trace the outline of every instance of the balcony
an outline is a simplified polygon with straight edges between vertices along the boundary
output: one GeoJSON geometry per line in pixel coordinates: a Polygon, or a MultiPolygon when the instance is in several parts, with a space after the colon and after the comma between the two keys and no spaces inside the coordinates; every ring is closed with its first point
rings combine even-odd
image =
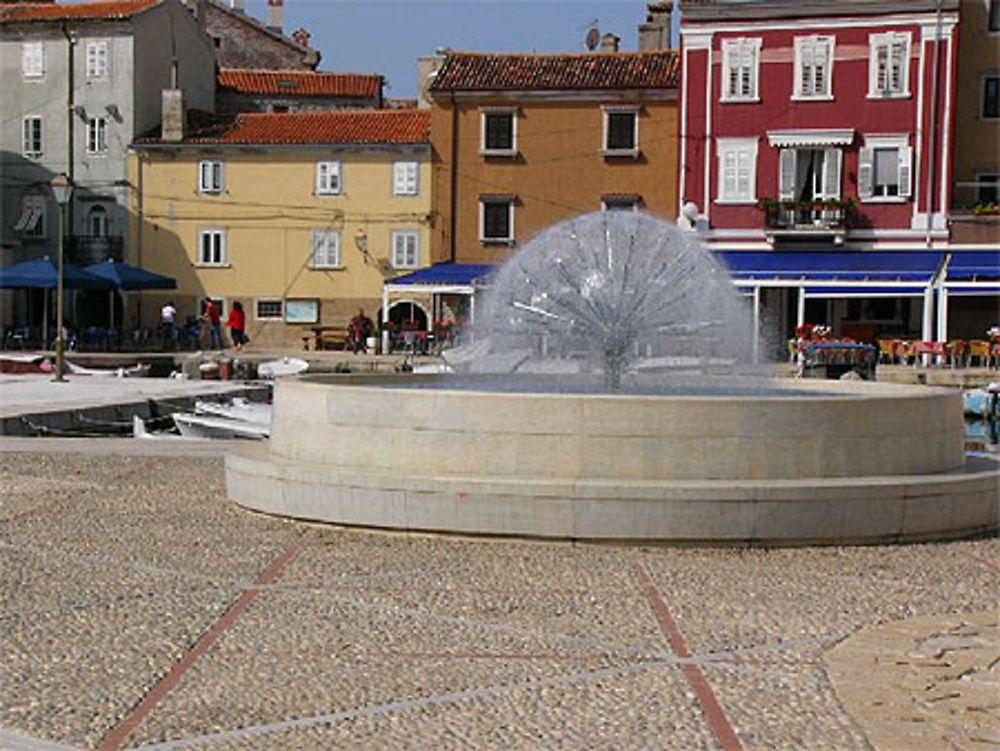
{"type": "Polygon", "coordinates": [[[850,212],[854,205],[853,200],[828,199],[805,201],[789,201],[773,199],[763,199],[757,205],[765,214],[765,230],[770,241],[830,239],[835,244],[842,244],[847,227],[850,212]]]}
{"type": "Polygon", "coordinates": [[[67,245],[68,259],[71,264],[79,266],[87,266],[107,260],[124,261],[124,238],[120,236],[108,235],[110,236],[74,236],[69,239],[67,245]]]}

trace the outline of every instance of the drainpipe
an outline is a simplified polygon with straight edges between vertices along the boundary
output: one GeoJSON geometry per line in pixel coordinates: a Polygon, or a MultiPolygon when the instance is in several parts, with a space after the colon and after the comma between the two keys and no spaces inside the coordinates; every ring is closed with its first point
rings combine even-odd
{"type": "MultiPolygon", "coordinates": [[[[136,216],[137,220],[136,243],[136,263],[139,268],[143,268],[143,245],[144,223],[144,193],[143,189],[144,161],[144,154],[141,150],[137,150],[136,216]]],[[[142,293],[141,289],[137,294],[136,307],[136,328],[141,328],[142,293]]]]}
{"type": "MultiPolygon", "coordinates": [[[[942,30],[942,15],[941,0],[936,0],[936,10],[934,50],[932,67],[933,71],[931,91],[930,131],[928,149],[929,158],[927,184],[927,217],[925,229],[925,245],[928,251],[933,247],[932,232],[937,159],[938,95],[940,68],[940,42],[942,30]]],[[[931,340],[933,323],[933,294],[925,295],[924,327],[923,336],[924,340],[931,340]]],[[[931,283],[932,287],[938,290],[938,303],[939,333],[941,328],[940,324],[942,299],[941,274],[940,268],[931,283]]],[[[930,355],[924,355],[924,364],[929,365],[930,355]]]]}
{"type": "Polygon", "coordinates": [[[458,111],[454,92],[450,92],[450,99],[452,110],[451,151],[450,200],[450,236],[449,241],[450,249],[449,258],[452,263],[456,262],[457,253],[456,248],[457,216],[457,183],[458,139],[457,135],[458,125],[458,111]]]}
{"type": "MultiPolygon", "coordinates": [[[[74,178],[74,165],[75,161],[74,144],[74,118],[75,114],[74,109],[75,105],[74,96],[75,85],[74,76],[74,48],[76,41],[68,30],[65,21],[60,26],[61,30],[67,41],[67,98],[66,102],[67,112],[67,154],[66,173],[71,185],[75,185],[74,178]]],[[[74,202],[71,198],[66,207],[68,218],[66,225],[69,235],[72,236],[74,225],[74,202]]]]}

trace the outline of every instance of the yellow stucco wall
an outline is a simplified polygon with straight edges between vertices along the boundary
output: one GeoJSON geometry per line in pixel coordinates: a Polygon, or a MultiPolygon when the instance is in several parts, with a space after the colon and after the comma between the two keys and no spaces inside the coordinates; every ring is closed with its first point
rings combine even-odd
{"type": "Polygon", "coordinates": [[[176,301],[180,320],[196,312],[199,297],[223,298],[227,310],[232,301],[241,300],[248,315],[247,331],[253,343],[302,346],[301,337],[308,332],[308,325],[258,319],[255,314],[257,300],[319,299],[320,323],[340,325],[362,305],[373,319],[380,305],[383,279],[409,271],[385,267],[391,256],[391,231],[416,229],[420,234],[420,267],[429,264],[430,165],[427,147],[400,147],[372,149],[231,149],[210,151],[188,147],[167,149],[160,147],[130,155],[130,181],[135,188],[131,209],[130,245],[133,259],[150,270],[176,277],[179,289],[168,293],[147,293],[143,314],[145,325],[155,324],[160,304],[168,298],[176,301]],[[341,268],[313,269],[311,262],[313,229],[338,229],[341,237],[341,268]],[[210,267],[197,264],[199,230],[207,228],[225,229],[227,264],[223,267],[210,267]],[[334,196],[315,195],[315,163],[320,160],[341,161],[342,194],[334,196]],[[398,160],[419,162],[418,196],[393,196],[392,163],[398,160]],[[225,162],[224,192],[216,195],[198,193],[198,165],[203,158],[225,162]],[[367,258],[359,249],[354,239],[359,232],[367,236],[367,258]]]}
{"type": "Polygon", "coordinates": [[[486,194],[515,194],[515,242],[519,246],[553,223],[583,213],[601,209],[602,194],[637,194],[643,199],[639,209],[664,218],[676,217],[677,133],[677,100],[642,94],[575,101],[566,101],[554,96],[546,99],[482,99],[452,103],[444,97],[432,104],[431,138],[434,149],[434,186],[435,218],[432,241],[435,259],[447,259],[451,252],[452,211],[454,206],[455,260],[468,263],[491,262],[507,257],[512,248],[481,243],[479,236],[479,196],[486,194]],[[601,153],[604,128],[603,105],[639,105],[639,157],[605,157],[601,153]],[[485,157],[480,154],[481,108],[517,107],[517,157],[485,157]]]}

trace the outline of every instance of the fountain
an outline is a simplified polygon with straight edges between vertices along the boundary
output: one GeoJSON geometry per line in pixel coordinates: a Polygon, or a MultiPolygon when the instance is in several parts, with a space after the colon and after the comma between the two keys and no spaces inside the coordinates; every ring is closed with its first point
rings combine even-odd
{"type": "Polygon", "coordinates": [[[751,367],[747,315],[725,272],[690,235],[652,218],[634,213],[600,213],[557,224],[530,242],[495,274],[471,335],[476,356],[465,360],[470,372],[457,376],[306,376],[277,383],[270,443],[240,449],[226,458],[228,495],[245,508],[318,521],[395,529],[594,540],[782,544],[938,539],[995,531],[1000,525],[999,472],[995,462],[964,457],[960,395],[948,390],[861,382],[764,379],[751,367]]]}

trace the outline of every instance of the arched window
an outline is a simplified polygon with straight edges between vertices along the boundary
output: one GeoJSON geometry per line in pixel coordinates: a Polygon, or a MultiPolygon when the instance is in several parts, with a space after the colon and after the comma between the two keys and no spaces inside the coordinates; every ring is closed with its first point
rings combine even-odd
{"type": "Polygon", "coordinates": [[[88,213],[88,227],[89,235],[93,237],[106,237],[108,234],[108,212],[103,206],[93,206],[88,213]]]}

